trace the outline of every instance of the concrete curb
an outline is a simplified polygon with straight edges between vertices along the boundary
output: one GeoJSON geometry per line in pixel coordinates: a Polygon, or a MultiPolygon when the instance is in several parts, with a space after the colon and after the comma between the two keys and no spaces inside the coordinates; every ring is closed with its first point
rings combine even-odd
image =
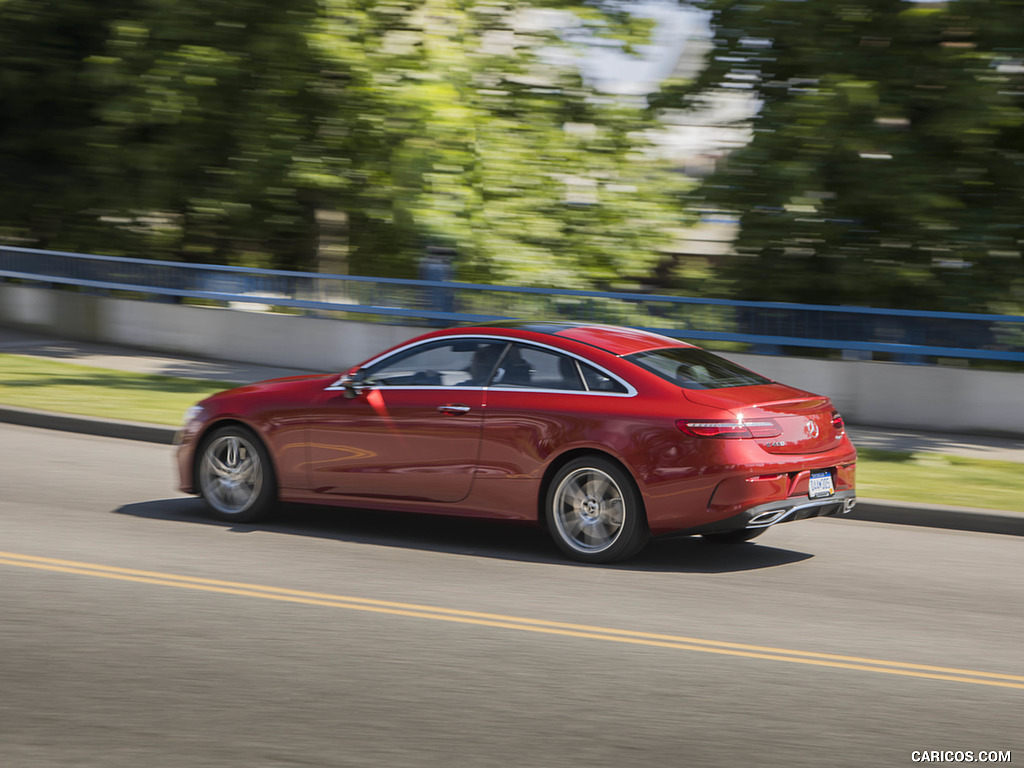
{"type": "Polygon", "coordinates": [[[856,506],[845,517],[856,520],[967,531],[1019,536],[1024,536],[1024,514],[1008,511],[917,503],[866,498],[859,498],[856,506]]]}
{"type": "MultiPolygon", "coordinates": [[[[1024,536],[1024,513],[963,507],[936,505],[865,498],[860,498],[853,510],[843,517],[853,520],[1019,536],[1024,536]]],[[[0,406],[0,422],[26,426],[169,445],[173,444],[177,429],[173,427],[112,419],[71,415],[9,406],[0,406]]]]}
{"type": "Polygon", "coordinates": [[[169,445],[173,444],[177,429],[173,427],[137,422],[67,414],[9,406],[0,406],[0,422],[25,426],[147,442],[169,445]]]}

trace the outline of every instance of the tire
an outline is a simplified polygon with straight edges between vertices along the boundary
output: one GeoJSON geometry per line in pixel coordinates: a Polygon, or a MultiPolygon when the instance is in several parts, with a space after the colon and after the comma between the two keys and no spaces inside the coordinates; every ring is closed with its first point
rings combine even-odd
{"type": "Polygon", "coordinates": [[[703,538],[711,542],[724,545],[737,544],[752,540],[766,532],[769,528],[765,527],[766,528],[742,529],[719,533],[710,533],[702,534],[703,538]]]}
{"type": "Polygon", "coordinates": [[[270,458],[261,441],[250,430],[237,426],[227,426],[215,430],[203,440],[197,459],[196,472],[200,494],[214,515],[222,520],[233,522],[255,522],[268,516],[276,502],[276,482],[270,458]]]}
{"type": "Polygon", "coordinates": [[[597,455],[572,460],[560,469],[550,483],[544,503],[544,519],[556,544],[569,558],[588,563],[607,563],[624,559],[636,554],[648,541],[650,533],[641,496],[629,475],[616,463],[597,455]]]}

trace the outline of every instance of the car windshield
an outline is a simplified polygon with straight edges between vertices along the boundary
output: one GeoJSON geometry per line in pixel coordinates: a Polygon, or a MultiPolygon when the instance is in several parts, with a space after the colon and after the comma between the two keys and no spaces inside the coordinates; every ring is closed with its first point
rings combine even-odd
{"type": "Polygon", "coordinates": [[[685,389],[711,389],[766,384],[769,380],[716,355],[698,348],[674,347],[641,352],[626,356],[628,360],[668,381],[685,389]]]}

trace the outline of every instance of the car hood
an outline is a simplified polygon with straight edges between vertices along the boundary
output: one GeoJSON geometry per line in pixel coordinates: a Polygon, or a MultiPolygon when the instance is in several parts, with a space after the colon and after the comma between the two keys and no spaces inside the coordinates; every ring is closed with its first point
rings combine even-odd
{"type": "Polygon", "coordinates": [[[260,394],[283,394],[293,390],[301,390],[311,387],[325,388],[341,377],[339,373],[331,374],[310,374],[285,377],[261,381],[240,386],[217,393],[207,398],[207,402],[241,395],[260,394]]]}

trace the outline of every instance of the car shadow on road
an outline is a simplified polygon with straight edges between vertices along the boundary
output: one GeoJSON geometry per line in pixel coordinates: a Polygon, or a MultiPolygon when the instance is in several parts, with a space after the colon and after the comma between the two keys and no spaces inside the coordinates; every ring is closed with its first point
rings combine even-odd
{"type": "Polygon", "coordinates": [[[723,573],[755,570],[797,563],[812,558],[813,554],[768,546],[754,542],[732,545],[715,544],[698,537],[657,538],[651,541],[643,551],[626,562],[595,566],[574,562],[561,555],[545,531],[536,527],[489,520],[305,505],[283,505],[275,518],[260,524],[232,524],[219,521],[207,513],[203,502],[195,498],[175,498],[129,504],[116,509],[115,513],[148,519],[213,526],[236,534],[262,531],[290,535],[312,537],[379,546],[526,562],[632,571],[695,573],[723,573]]]}

